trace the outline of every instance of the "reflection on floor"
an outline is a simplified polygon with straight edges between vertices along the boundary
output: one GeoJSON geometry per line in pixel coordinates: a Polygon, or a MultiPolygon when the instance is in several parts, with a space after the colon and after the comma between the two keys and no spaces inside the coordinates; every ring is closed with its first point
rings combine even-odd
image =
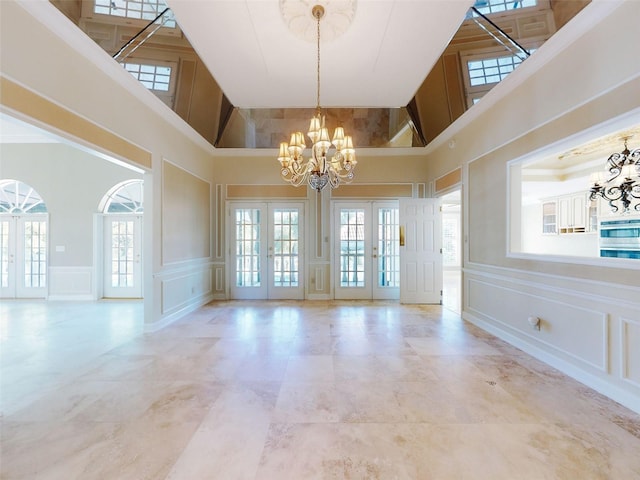
{"type": "Polygon", "coordinates": [[[623,479],[640,478],[640,420],[639,416],[464,321],[459,316],[439,306],[404,306],[394,302],[273,302],[249,301],[212,303],[159,332],[142,335],[140,303],[77,304],[2,302],[2,438],[1,479],[297,479],[623,479]]]}

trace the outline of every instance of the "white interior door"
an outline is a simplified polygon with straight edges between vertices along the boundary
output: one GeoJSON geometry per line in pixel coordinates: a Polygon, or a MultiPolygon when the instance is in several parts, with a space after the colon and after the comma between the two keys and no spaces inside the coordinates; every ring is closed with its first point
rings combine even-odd
{"type": "Polygon", "coordinates": [[[0,298],[46,298],[47,286],[47,279],[48,225],[47,214],[25,215],[0,215],[0,266],[1,270],[0,287],[0,298]]]}
{"type": "Polygon", "coordinates": [[[231,238],[230,267],[230,297],[236,299],[304,299],[304,204],[295,202],[269,203],[234,203],[230,204],[229,214],[231,238]]]}
{"type": "Polygon", "coordinates": [[[142,298],[142,217],[138,215],[119,215],[109,214],[104,216],[104,258],[105,262],[104,274],[103,296],[107,298],[142,298]]]}
{"type": "Polygon", "coordinates": [[[399,270],[399,215],[397,202],[338,202],[334,203],[335,249],[336,255],[334,269],[336,273],[334,285],[334,298],[339,299],[397,299],[399,294],[400,275],[399,270]]]}
{"type": "Polygon", "coordinates": [[[400,225],[404,231],[401,239],[400,254],[400,269],[401,273],[400,288],[400,303],[417,303],[440,304],[442,297],[442,255],[441,244],[442,240],[440,203],[440,199],[400,199],[400,225]]]}

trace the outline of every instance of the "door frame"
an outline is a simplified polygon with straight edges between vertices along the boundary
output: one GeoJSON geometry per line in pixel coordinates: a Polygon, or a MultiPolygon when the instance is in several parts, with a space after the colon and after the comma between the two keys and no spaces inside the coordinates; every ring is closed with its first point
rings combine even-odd
{"type": "Polygon", "coordinates": [[[121,214],[111,213],[101,214],[102,220],[102,276],[101,280],[102,290],[101,298],[108,298],[139,299],[143,298],[144,286],[144,263],[144,251],[143,247],[144,235],[144,213],[125,213],[121,214]],[[106,223],[113,220],[123,220],[133,219],[134,223],[134,237],[137,242],[134,245],[134,253],[137,252],[138,260],[133,262],[137,265],[134,271],[134,280],[137,280],[137,285],[128,288],[129,291],[123,296],[107,296],[108,290],[113,287],[108,287],[106,278],[108,270],[107,261],[111,259],[111,255],[107,253],[106,248],[108,244],[107,237],[110,233],[105,227],[106,223]]]}
{"type": "Polygon", "coordinates": [[[305,246],[307,231],[306,213],[308,209],[308,202],[303,200],[267,199],[261,201],[243,200],[231,200],[226,202],[226,243],[228,247],[226,254],[226,282],[227,288],[226,297],[230,299],[264,299],[283,300],[287,299],[302,300],[307,298],[306,278],[307,256],[305,246]],[[238,208],[261,208],[265,215],[260,224],[265,226],[267,241],[261,245],[260,258],[261,269],[266,275],[266,283],[256,288],[254,294],[248,291],[246,295],[235,296],[232,294],[235,284],[235,222],[232,212],[238,208]],[[275,287],[271,285],[273,278],[273,257],[268,257],[273,246],[272,231],[273,224],[272,213],[274,208],[287,208],[290,207],[299,207],[299,238],[298,287],[275,287]],[[290,288],[289,292],[296,292],[293,297],[283,292],[290,288]]]}
{"type": "Polygon", "coordinates": [[[8,218],[10,223],[9,248],[9,253],[12,254],[11,249],[13,245],[13,267],[9,273],[14,275],[9,277],[9,285],[7,288],[7,296],[3,293],[0,298],[12,299],[43,298],[48,298],[50,279],[49,269],[50,261],[50,224],[49,213],[17,213],[11,214],[5,213],[0,216],[0,218],[8,218]],[[19,283],[25,272],[24,267],[25,253],[24,243],[25,221],[30,220],[44,221],[46,226],[45,239],[45,287],[26,287],[19,283]],[[33,292],[34,295],[29,294],[24,292],[33,292]]]}
{"type": "Polygon", "coordinates": [[[392,287],[387,290],[378,286],[378,279],[377,249],[378,235],[375,230],[378,226],[378,208],[390,207],[399,209],[399,201],[395,199],[354,199],[350,200],[332,200],[331,205],[332,246],[330,259],[332,272],[331,279],[331,289],[333,298],[339,300],[343,299],[364,300],[398,300],[400,293],[399,288],[392,287]],[[365,262],[365,273],[367,265],[369,266],[369,275],[365,275],[365,287],[352,287],[351,292],[360,294],[347,298],[337,293],[339,288],[339,279],[340,271],[339,258],[340,244],[339,231],[340,227],[339,212],[340,208],[356,208],[365,208],[365,216],[369,214],[369,222],[365,221],[365,249],[364,254],[365,262]]]}

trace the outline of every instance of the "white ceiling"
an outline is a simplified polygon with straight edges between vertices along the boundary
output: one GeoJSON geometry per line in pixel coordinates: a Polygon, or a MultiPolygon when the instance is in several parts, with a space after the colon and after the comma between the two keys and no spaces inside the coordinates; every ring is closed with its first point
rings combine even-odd
{"type": "MultiPolygon", "coordinates": [[[[341,3],[355,3],[355,16],[345,32],[333,39],[324,39],[321,20],[321,106],[326,107],[404,107],[409,103],[461,24],[474,0],[167,0],[177,22],[232,104],[241,108],[293,108],[314,107],[316,103],[316,43],[301,38],[289,29],[281,12],[281,3],[301,3],[300,8],[308,10],[308,21],[315,25],[311,12],[313,5],[320,4],[329,12],[341,3]]],[[[330,33],[332,24],[326,26],[330,33]]]]}

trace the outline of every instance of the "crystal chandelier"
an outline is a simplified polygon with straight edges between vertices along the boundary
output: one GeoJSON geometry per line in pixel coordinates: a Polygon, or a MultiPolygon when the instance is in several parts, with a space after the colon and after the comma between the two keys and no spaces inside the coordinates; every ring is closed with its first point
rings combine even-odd
{"type": "Polygon", "coordinates": [[[281,165],[281,177],[295,186],[299,186],[306,182],[319,193],[328,184],[333,188],[337,188],[341,182],[349,183],[354,177],[354,170],[357,163],[352,137],[344,133],[343,127],[337,127],[331,141],[320,106],[320,20],[324,14],[324,8],[320,5],[315,5],[311,12],[317,23],[317,91],[316,114],[311,120],[309,130],[307,134],[312,143],[310,157],[304,158],[303,153],[306,147],[303,133],[299,131],[292,133],[289,143],[284,142],[280,144],[278,160],[281,165]],[[330,152],[335,148],[334,154],[330,157],[330,152]]]}
{"type": "Polygon", "coordinates": [[[590,200],[594,200],[599,196],[606,200],[614,213],[628,213],[632,211],[640,212],[640,148],[630,151],[627,146],[628,138],[624,138],[624,150],[620,153],[614,153],[607,159],[605,172],[596,172],[591,175],[590,200]]]}

